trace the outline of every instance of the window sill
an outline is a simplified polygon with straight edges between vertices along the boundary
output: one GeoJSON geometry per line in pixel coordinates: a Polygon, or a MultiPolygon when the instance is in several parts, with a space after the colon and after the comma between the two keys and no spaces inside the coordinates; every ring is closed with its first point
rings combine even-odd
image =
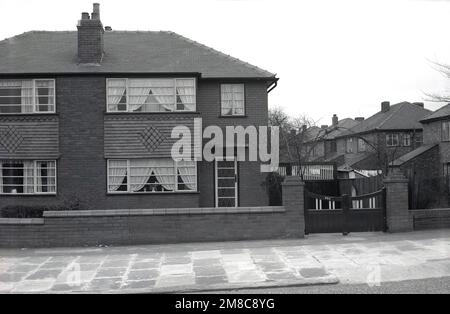
{"type": "Polygon", "coordinates": [[[177,114],[200,114],[200,112],[196,111],[173,111],[169,112],[105,112],[106,115],[157,115],[170,114],[168,115],[177,114]]]}
{"type": "Polygon", "coordinates": [[[39,193],[29,194],[13,193],[0,193],[0,197],[34,197],[39,196],[37,197],[46,196],[57,196],[57,193],[39,193]]]}
{"type": "Polygon", "coordinates": [[[196,194],[200,194],[200,192],[198,191],[179,191],[175,192],[115,192],[117,193],[106,192],[107,196],[127,195],[128,196],[135,195],[142,196],[161,195],[171,195],[169,196],[178,195],[183,195],[190,194],[194,195],[196,194]]]}
{"type": "Polygon", "coordinates": [[[40,112],[38,113],[0,113],[0,117],[8,117],[21,116],[19,117],[28,116],[56,116],[59,114],[55,112],[40,112]]]}
{"type": "Polygon", "coordinates": [[[217,117],[222,118],[246,118],[249,116],[245,115],[220,115],[217,117]]]}

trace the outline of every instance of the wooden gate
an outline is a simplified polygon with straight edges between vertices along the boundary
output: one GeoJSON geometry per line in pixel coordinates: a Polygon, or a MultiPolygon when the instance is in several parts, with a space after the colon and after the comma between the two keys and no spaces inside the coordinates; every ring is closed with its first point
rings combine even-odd
{"type": "Polygon", "coordinates": [[[373,193],[352,197],[348,195],[338,196],[327,196],[313,193],[305,190],[305,233],[342,233],[345,235],[352,232],[386,231],[386,219],[385,188],[373,193]]]}

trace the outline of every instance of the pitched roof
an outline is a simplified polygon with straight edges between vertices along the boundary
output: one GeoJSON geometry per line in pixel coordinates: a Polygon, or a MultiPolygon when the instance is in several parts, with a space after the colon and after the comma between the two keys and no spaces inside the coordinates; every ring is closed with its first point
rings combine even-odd
{"type": "Polygon", "coordinates": [[[417,157],[435,147],[439,145],[440,144],[430,144],[426,145],[423,145],[412,151],[402,156],[391,162],[392,167],[393,166],[400,166],[409,161],[417,157]]]}
{"type": "Polygon", "coordinates": [[[346,119],[339,120],[337,125],[335,126],[331,126],[327,129],[327,133],[324,137],[324,139],[330,140],[335,138],[342,134],[353,127],[354,127],[360,123],[360,122],[350,118],[346,118],[346,119]]]}
{"type": "Polygon", "coordinates": [[[422,129],[422,125],[419,121],[424,117],[430,114],[431,111],[418,105],[407,102],[403,102],[391,106],[389,110],[385,112],[380,111],[347,131],[342,133],[340,136],[345,136],[379,130],[399,130],[422,129]]]}
{"type": "Polygon", "coordinates": [[[162,31],[109,31],[104,34],[105,55],[100,66],[77,65],[77,31],[31,31],[11,38],[0,41],[0,74],[43,73],[173,73],[200,73],[205,78],[272,78],[276,75],[208,47],[172,32],[162,31]]]}
{"type": "Polygon", "coordinates": [[[426,123],[433,122],[431,121],[438,120],[450,117],[450,104],[448,104],[444,106],[430,114],[424,117],[421,121],[421,122],[426,123]]]}

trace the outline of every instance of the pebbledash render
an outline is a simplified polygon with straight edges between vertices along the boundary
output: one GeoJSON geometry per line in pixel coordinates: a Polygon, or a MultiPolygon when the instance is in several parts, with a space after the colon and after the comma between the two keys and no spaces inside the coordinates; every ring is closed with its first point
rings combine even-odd
{"type": "Polygon", "coordinates": [[[114,31],[102,25],[98,3],[94,5],[93,14],[83,13],[76,31],[31,31],[0,42],[0,207],[11,205],[39,206],[66,204],[80,200],[90,209],[186,208],[211,207],[263,206],[269,205],[264,185],[265,174],[260,172],[260,162],[238,162],[234,160],[186,162],[174,162],[171,156],[171,146],[177,140],[170,138],[173,126],[186,125],[192,130],[195,118],[202,118],[203,126],[219,125],[265,126],[268,120],[268,92],[276,86],[277,79],[275,75],[174,33],[162,31],[114,31]]]}

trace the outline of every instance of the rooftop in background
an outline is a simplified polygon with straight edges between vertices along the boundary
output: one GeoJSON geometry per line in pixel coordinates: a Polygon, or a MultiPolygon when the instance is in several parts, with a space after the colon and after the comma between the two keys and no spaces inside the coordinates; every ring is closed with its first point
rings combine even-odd
{"type": "Polygon", "coordinates": [[[339,136],[345,132],[349,129],[350,129],[362,122],[349,118],[339,120],[336,126],[330,126],[330,127],[326,129],[326,134],[322,137],[327,140],[331,140],[339,136]]]}
{"type": "Polygon", "coordinates": [[[439,145],[437,144],[429,144],[427,145],[423,145],[416,149],[402,156],[391,162],[390,166],[401,166],[407,162],[417,157],[431,149],[439,145]]]}
{"type": "Polygon", "coordinates": [[[443,119],[446,119],[450,117],[450,104],[448,104],[435,111],[421,120],[421,122],[425,123],[429,123],[435,121],[443,119]]]}
{"type": "Polygon", "coordinates": [[[53,73],[160,73],[200,73],[203,78],[248,78],[275,79],[274,74],[205,46],[175,33],[166,31],[105,31],[104,36],[105,55],[100,65],[92,66],[78,64],[77,53],[77,31],[31,31],[11,38],[0,41],[0,74],[53,73]]]}
{"type": "Polygon", "coordinates": [[[382,130],[405,130],[422,129],[422,125],[419,121],[423,118],[431,113],[431,111],[423,107],[423,103],[415,103],[403,102],[390,106],[388,102],[382,102],[383,109],[379,112],[365,120],[338,136],[348,136],[354,134],[364,133],[382,130]]]}

